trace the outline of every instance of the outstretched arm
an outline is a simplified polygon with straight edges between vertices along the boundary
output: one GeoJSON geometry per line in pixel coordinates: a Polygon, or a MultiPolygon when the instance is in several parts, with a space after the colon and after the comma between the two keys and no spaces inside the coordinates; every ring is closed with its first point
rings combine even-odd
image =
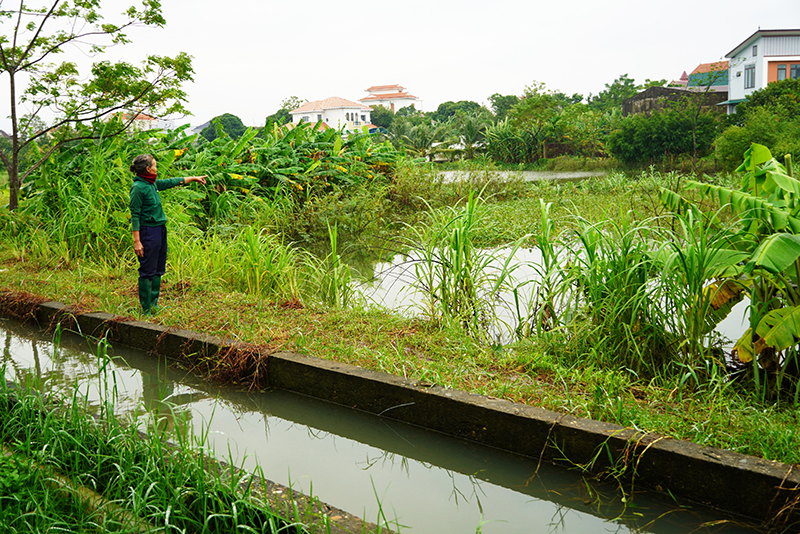
{"type": "Polygon", "coordinates": [[[184,177],[183,179],[183,183],[186,184],[193,182],[198,182],[202,184],[206,184],[206,178],[209,176],[205,175],[201,175],[203,176],[198,176],[184,177]]]}

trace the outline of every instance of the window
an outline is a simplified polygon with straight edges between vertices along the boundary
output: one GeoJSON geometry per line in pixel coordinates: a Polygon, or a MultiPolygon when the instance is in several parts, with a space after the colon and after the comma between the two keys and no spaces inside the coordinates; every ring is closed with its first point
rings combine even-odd
{"type": "Polygon", "coordinates": [[[322,120],[322,116],[321,114],[317,114],[317,120],[318,122],[322,120]]]}
{"type": "Polygon", "coordinates": [[[309,122],[309,116],[304,116],[301,118],[301,122],[309,122]]]}
{"type": "Polygon", "coordinates": [[[757,56],[757,45],[754,45],[752,48],[752,55],[753,57],[757,56]]]}
{"type": "Polygon", "coordinates": [[[791,66],[790,75],[792,79],[800,79],[800,64],[792,64],[791,66]]]}
{"type": "Polygon", "coordinates": [[[361,121],[364,122],[366,121],[366,117],[365,115],[361,115],[361,121]]]}
{"type": "Polygon", "coordinates": [[[746,89],[755,88],[755,65],[747,65],[744,69],[744,88],[746,89]]]}
{"type": "Polygon", "coordinates": [[[787,70],[785,64],[779,64],[777,68],[777,79],[778,81],[786,79],[787,70]]]}

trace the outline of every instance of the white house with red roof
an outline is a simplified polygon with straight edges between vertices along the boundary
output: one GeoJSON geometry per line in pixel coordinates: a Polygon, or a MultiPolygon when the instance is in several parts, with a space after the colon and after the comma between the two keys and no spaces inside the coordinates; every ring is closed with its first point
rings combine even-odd
{"type": "Polygon", "coordinates": [[[304,121],[314,123],[321,122],[330,127],[339,128],[343,127],[347,130],[359,129],[365,126],[375,127],[370,124],[371,108],[367,106],[338,97],[330,97],[323,100],[308,102],[290,112],[293,126],[304,121]]]}
{"type": "Polygon", "coordinates": [[[158,119],[143,113],[137,113],[134,118],[132,114],[126,113],[121,113],[121,120],[125,123],[131,121],[129,128],[135,131],[145,131],[159,128],[160,127],[158,119]]]}
{"type": "Polygon", "coordinates": [[[764,88],[768,83],[789,78],[800,79],[800,29],[783,29],[763,30],[759,29],[729,52],[725,57],[729,59],[729,99],[722,104],[727,104],[729,113],[734,112],[736,105],[744,100],[755,91],[764,88]]]}
{"type": "Polygon", "coordinates": [[[417,97],[408,93],[405,87],[396,84],[394,85],[389,85],[373,86],[365,90],[370,95],[358,101],[369,106],[382,106],[394,112],[404,107],[411,106],[416,108],[416,104],[421,101],[417,97]]]}

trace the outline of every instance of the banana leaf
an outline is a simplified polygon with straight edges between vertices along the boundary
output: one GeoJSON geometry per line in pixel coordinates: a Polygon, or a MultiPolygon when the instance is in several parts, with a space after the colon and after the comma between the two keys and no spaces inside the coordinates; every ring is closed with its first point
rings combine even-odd
{"type": "Polygon", "coordinates": [[[771,311],[764,316],[756,327],[756,333],[763,338],[765,343],[769,346],[779,350],[784,350],[797,344],[800,337],[800,307],[786,307],[771,311]]]}
{"type": "Polygon", "coordinates": [[[756,267],[764,269],[772,273],[781,273],[794,264],[800,256],[800,236],[792,234],[782,233],[777,233],[769,236],[759,245],[745,269],[745,272],[751,272],[756,267]]]}

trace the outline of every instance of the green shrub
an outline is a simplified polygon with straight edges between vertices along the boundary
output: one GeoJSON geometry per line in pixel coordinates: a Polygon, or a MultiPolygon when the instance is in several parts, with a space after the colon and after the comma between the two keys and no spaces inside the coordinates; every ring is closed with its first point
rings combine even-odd
{"type": "Polygon", "coordinates": [[[708,154],[718,130],[719,117],[716,112],[692,110],[691,102],[674,104],[671,108],[653,113],[649,116],[643,115],[634,115],[621,119],[614,130],[609,134],[606,145],[610,153],[626,164],[642,165],[674,160],[676,156],[683,154],[702,157],[708,154]]]}
{"type": "Polygon", "coordinates": [[[800,115],[788,119],[781,116],[781,113],[767,107],[758,107],[750,110],[743,125],[730,127],[723,132],[715,142],[717,158],[723,170],[732,171],[736,169],[741,162],[742,154],[750,147],[751,143],[761,144],[769,148],[772,153],[776,154],[779,161],[783,161],[783,156],[788,153],[800,154],[800,115]]]}

